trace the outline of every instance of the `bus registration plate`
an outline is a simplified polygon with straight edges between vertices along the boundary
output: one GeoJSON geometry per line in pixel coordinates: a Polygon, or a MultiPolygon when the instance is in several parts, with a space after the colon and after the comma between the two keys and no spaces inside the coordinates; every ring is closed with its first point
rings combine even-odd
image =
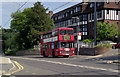
{"type": "Polygon", "coordinates": [[[63,36],[63,40],[71,40],[71,37],[69,36],[63,36]]]}

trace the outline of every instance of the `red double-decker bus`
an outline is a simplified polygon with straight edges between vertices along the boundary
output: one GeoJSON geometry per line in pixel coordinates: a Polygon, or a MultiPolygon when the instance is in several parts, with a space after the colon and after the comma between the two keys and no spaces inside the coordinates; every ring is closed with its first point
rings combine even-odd
{"type": "Polygon", "coordinates": [[[73,28],[59,28],[54,30],[53,30],[43,34],[41,34],[40,46],[41,54],[42,55],[45,57],[52,56],[54,57],[59,56],[69,57],[69,55],[75,55],[74,40],[74,33],[73,28]]]}

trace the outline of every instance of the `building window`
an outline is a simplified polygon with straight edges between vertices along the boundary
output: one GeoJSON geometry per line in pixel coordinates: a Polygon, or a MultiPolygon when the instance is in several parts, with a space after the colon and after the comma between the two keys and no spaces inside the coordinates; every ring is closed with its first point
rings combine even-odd
{"type": "Polygon", "coordinates": [[[87,30],[87,28],[82,28],[84,29],[82,30],[86,32],[87,30]]]}
{"type": "Polygon", "coordinates": [[[81,27],[80,30],[81,33],[83,31],[81,27]]]}
{"type": "Polygon", "coordinates": [[[101,18],[102,16],[102,11],[98,11],[97,14],[97,18],[101,18]]]}
{"type": "Polygon", "coordinates": [[[83,21],[82,15],[80,15],[79,18],[79,22],[83,21]]]}
{"type": "Polygon", "coordinates": [[[80,10],[81,12],[81,7],[79,5],[77,8],[78,13],[80,10]]]}
{"type": "Polygon", "coordinates": [[[73,11],[71,9],[71,14],[73,14],[73,11]]]}
{"type": "Polygon", "coordinates": [[[66,18],[68,15],[67,11],[65,14],[66,18]]]}
{"type": "Polygon", "coordinates": [[[107,10],[107,14],[109,14],[109,10],[107,10]]]}
{"type": "Polygon", "coordinates": [[[109,0],[107,0],[107,4],[109,4],[109,0]]]}
{"type": "Polygon", "coordinates": [[[75,6],[74,11],[75,14],[77,12],[77,8],[75,6]]]}
{"type": "Polygon", "coordinates": [[[98,2],[97,5],[98,7],[102,5],[103,2],[98,2]]]}
{"type": "Polygon", "coordinates": [[[92,13],[92,21],[94,18],[94,13],[92,13]]]}
{"type": "Polygon", "coordinates": [[[55,17],[55,22],[57,19],[57,17],[55,17]]]}
{"type": "Polygon", "coordinates": [[[89,18],[91,21],[91,12],[90,14],[90,18],[89,18]]]}
{"type": "Polygon", "coordinates": [[[118,9],[116,12],[116,15],[118,15],[118,9]]]}
{"type": "Polygon", "coordinates": [[[84,14],[83,17],[83,21],[87,21],[87,14],[84,14]]]}
{"type": "Polygon", "coordinates": [[[90,5],[90,8],[94,8],[92,7],[94,6],[92,2],[90,5]]]}
{"type": "Polygon", "coordinates": [[[117,6],[119,4],[119,0],[115,0],[117,6]]]}

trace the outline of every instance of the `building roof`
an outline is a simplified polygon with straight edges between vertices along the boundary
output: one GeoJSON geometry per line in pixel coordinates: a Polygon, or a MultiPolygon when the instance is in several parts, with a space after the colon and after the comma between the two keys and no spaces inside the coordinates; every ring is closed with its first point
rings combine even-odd
{"type": "Polygon", "coordinates": [[[80,2],[82,3],[79,3],[70,7],[67,8],[58,12],[52,15],[54,16],[61,13],[68,11],[72,8],[77,7],[75,6],[79,6],[84,2],[80,2]]]}

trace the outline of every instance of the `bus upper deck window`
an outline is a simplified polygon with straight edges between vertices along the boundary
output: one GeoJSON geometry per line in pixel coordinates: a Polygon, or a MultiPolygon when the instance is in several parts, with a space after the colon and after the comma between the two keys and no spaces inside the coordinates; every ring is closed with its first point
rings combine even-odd
{"type": "Polygon", "coordinates": [[[66,35],[66,30],[60,30],[60,35],[66,35]]]}
{"type": "Polygon", "coordinates": [[[69,35],[73,35],[73,30],[67,30],[67,34],[69,35]]]}

